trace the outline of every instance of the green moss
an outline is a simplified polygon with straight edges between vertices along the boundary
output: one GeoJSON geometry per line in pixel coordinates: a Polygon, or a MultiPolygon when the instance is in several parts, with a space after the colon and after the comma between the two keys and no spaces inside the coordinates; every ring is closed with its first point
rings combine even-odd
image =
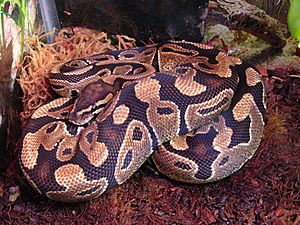
{"type": "MultiPolygon", "coordinates": [[[[290,2],[290,6],[288,14],[288,26],[291,33],[293,37],[295,37],[300,43],[300,13],[299,15],[300,9],[300,1],[298,0],[291,0],[290,2]]],[[[299,42],[299,46],[300,48],[300,44],[299,42]]]]}

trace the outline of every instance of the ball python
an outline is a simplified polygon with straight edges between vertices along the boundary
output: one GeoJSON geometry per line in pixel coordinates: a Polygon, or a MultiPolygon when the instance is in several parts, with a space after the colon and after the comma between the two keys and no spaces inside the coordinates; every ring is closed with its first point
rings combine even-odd
{"type": "Polygon", "coordinates": [[[40,193],[54,200],[68,202],[84,201],[97,197],[110,188],[123,183],[150,157],[161,173],[178,181],[198,184],[219,180],[239,170],[244,163],[253,156],[261,141],[264,123],[265,101],[265,93],[261,76],[256,69],[239,59],[228,55],[212,47],[203,44],[184,41],[168,41],[158,44],[124,50],[117,50],[72,60],[56,67],[51,71],[50,84],[57,93],[62,96],[42,106],[35,111],[24,127],[20,142],[19,160],[22,170],[30,184],[40,193]]]}

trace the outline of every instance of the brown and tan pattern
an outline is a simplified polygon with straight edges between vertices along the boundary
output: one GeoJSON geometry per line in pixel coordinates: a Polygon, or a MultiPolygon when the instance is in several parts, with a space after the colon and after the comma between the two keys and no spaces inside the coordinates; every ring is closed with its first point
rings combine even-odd
{"type": "Polygon", "coordinates": [[[122,143],[115,168],[115,178],[118,184],[120,184],[127,180],[131,176],[133,171],[136,171],[145,160],[150,156],[153,151],[151,147],[151,138],[149,134],[148,130],[143,123],[139,121],[133,120],[128,126],[123,143],[122,143]]]}
{"type": "Polygon", "coordinates": [[[198,62],[197,61],[193,63],[193,65],[197,70],[211,74],[212,74],[225,78],[231,77],[232,75],[232,71],[230,67],[230,66],[239,65],[243,62],[239,59],[231,57],[228,57],[225,53],[221,52],[219,52],[215,59],[218,63],[217,64],[213,64],[208,62],[209,59],[201,56],[197,58],[198,62]],[[202,67],[204,63],[205,67],[202,67]]]}
{"type": "Polygon", "coordinates": [[[218,133],[214,139],[212,144],[213,148],[219,151],[220,152],[224,152],[224,149],[228,149],[231,142],[232,134],[233,136],[233,131],[231,127],[226,126],[224,117],[220,116],[219,119],[218,123],[214,124],[213,125],[214,128],[218,133]]]}
{"type": "Polygon", "coordinates": [[[159,55],[158,53],[159,61],[160,71],[163,72],[169,71],[174,69],[175,67],[184,62],[188,59],[192,57],[194,57],[198,55],[198,51],[194,50],[191,50],[187,51],[187,49],[183,47],[181,47],[175,44],[164,44],[159,50],[159,55]]]}
{"type": "Polygon", "coordinates": [[[139,58],[138,58],[140,62],[148,64],[152,64],[152,63],[157,52],[157,48],[155,47],[148,47],[150,48],[146,48],[140,55],[139,58]]]}
{"type": "Polygon", "coordinates": [[[113,123],[118,125],[123,124],[128,117],[130,112],[130,109],[125,105],[121,105],[119,106],[114,110],[113,115],[113,123]]]}
{"type": "Polygon", "coordinates": [[[41,107],[37,109],[32,117],[34,119],[38,119],[43,117],[46,115],[47,115],[53,118],[63,118],[67,116],[63,114],[70,112],[69,111],[73,108],[73,105],[70,105],[67,107],[62,106],[70,99],[68,98],[60,98],[53,101],[47,104],[47,107],[41,107]],[[52,109],[60,109],[58,110],[50,110],[52,109]]]}
{"type": "Polygon", "coordinates": [[[89,163],[97,167],[101,166],[104,163],[108,156],[108,149],[105,144],[98,141],[93,141],[97,139],[98,135],[98,131],[96,125],[93,123],[86,128],[85,128],[81,134],[81,138],[79,142],[79,145],[81,150],[87,157],[89,161],[89,163]]]}
{"type": "Polygon", "coordinates": [[[252,105],[255,104],[255,101],[252,95],[248,93],[247,93],[243,95],[241,100],[237,103],[233,109],[233,116],[236,121],[241,121],[243,120],[249,115],[251,108],[252,105]]]}
{"type": "MultiPolygon", "coordinates": [[[[247,116],[250,118],[249,137],[248,142],[241,142],[235,146],[228,148],[229,144],[224,140],[228,138],[226,133],[224,133],[220,139],[223,139],[223,143],[222,140],[214,142],[214,148],[220,150],[220,154],[217,158],[212,165],[214,175],[211,179],[211,181],[218,180],[231,174],[233,170],[236,171],[242,167],[243,163],[240,163],[246,161],[253,156],[261,141],[264,123],[262,114],[260,113],[256,103],[254,101],[248,103],[251,105],[243,105],[248,108],[249,108],[247,116]],[[226,158],[226,163],[223,164],[222,161],[226,158]]],[[[245,120],[248,117],[242,112],[243,116],[237,118],[245,120]]],[[[232,131],[229,132],[232,133],[232,131]]]]}
{"type": "Polygon", "coordinates": [[[160,172],[176,180],[192,183],[204,183],[219,180],[237,171],[246,161],[252,157],[259,145],[264,125],[263,116],[265,108],[263,84],[259,74],[255,69],[238,59],[205,45],[183,41],[170,41],[160,44],[125,50],[114,51],[73,60],[54,68],[50,83],[58,93],[73,97],[58,98],[41,107],[34,113],[24,129],[20,144],[20,154],[19,159],[21,167],[30,184],[39,192],[54,200],[70,202],[88,200],[98,196],[108,189],[127,180],[151,155],[154,162],[160,172]]]}
{"type": "Polygon", "coordinates": [[[65,133],[62,131],[66,129],[65,124],[64,124],[60,122],[56,123],[50,123],[44,126],[36,132],[34,133],[28,133],[24,138],[23,144],[24,148],[21,155],[21,159],[24,166],[25,167],[29,169],[33,169],[37,162],[39,146],[42,145],[46,151],[52,151],[54,147],[57,143],[57,140],[59,140],[65,137],[65,133]]]}
{"type": "Polygon", "coordinates": [[[159,152],[158,154],[154,154],[153,158],[157,169],[165,175],[173,179],[183,182],[192,183],[196,183],[194,182],[198,179],[194,177],[199,169],[199,168],[198,164],[194,161],[188,158],[167,150],[164,146],[159,147],[159,152]],[[178,164],[185,165],[183,166],[178,166],[178,164]]]}
{"type": "Polygon", "coordinates": [[[51,191],[46,194],[49,198],[53,199],[57,199],[63,197],[64,200],[70,202],[81,200],[82,201],[97,197],[105,191],[108,185],[108,181],[105,177],[95,181],[91,181],[87,180],[82,168],[78,165],[72,164],[68,164],[63,166],[62,166],[56,170],[54,174],[56,182],[61,186],[65,188],[65,191],[51,191]],[[96,187],[92,192],[88,192],[92,187],[96,187]],[[82,194],[85,190],[89,194],[85,194],[87,195],[82,194]]]}
{"type": "Polygon", "coordinates": [[[130,65],[124,65],[122,66],[118,66],[113,69],[112,74],[113,74],[119,75],[117,74],[127,75],[131,70],[132,72],[132,68],[134,68],[130,65]]]}
{"type": "Polygon", "coordinates": [[[254,86],[258,83],[262,82],[261,76],[257,71],[252,68],[247,68],[246,71],[246,77],[247,85],[250,86],[254,86]]]}
{"type": "Polygon", "coordinates": [[[206,91],[207,87],[193,80],[196,76],[197,72],[195,69],[182,67],[183,68],[180,68],[181,71],[184,70],[184,73],[181,73],[176,80],[175,85],[176,88],[183,94],[189,96],[196,96],[206,91]]]}
{"type": "Polygon", "coordinates": [[[185,120],[188,130],[192,130],[196,127],[200,127],[204,125],[221,112],[228,108],[230,101],[234,93],[232,89],[225,89],[222,91],[214,97],[207,101],[195,104],[190,104],[187,108],[185,114],[185,120]],[[217,104],[219,107],[214,108],[217,104]],[[208,112],[205,111],[207,108],[208,112]],[[202,111],[206,113],[201,113],[202,111]]]}
{"type": "Polygon", "coordinates": [[[189,146],[186,139],[186,136],[182,135],[183,136],[179,136],[175,138],[170,141],[170,145],[173,146],[171,147],[177,150],[182,150],[180,151],[188,150],[189,146]]]}
{"type": "Polygon", "coordinates": [[[173,102],[164,100],[163,102],[160,98],[160,93],[161,87],[158,80],[149,77],[137,83],[135,87],[135,94],[140,100],[149,104],[149,107],[146,112],[147,118],[149,122],[155,133],[159,143],[162,143],[173,138],[177,136],[179,131],[180,117],[179,113],[180,113],[178,106],[173,102]],[[161,124],[168,124],[168,126],[161,126],[161,124]]]}
{"type": "Polygon", "coordinates": [[[56,157],[58,160],[62,162],[71,160],[74,156],[76,152],[77,143],[78,141],[78,137],[74,136],[66,136],[68,137],[64,137],[64,138],[59,145],[57,150],[56,157]]]}

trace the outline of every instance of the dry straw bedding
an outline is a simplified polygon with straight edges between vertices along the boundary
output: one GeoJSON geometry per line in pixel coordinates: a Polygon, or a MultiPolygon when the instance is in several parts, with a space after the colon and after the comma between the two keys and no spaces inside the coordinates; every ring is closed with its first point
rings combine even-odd
{"type": "Polygon", "coordinates": [[[124,35],[116,35],[110,36],[106,33],[93,31],[88,29],[78,28],[74,28],[70,29],[65,29],[61,30],[56,38],[55,43],[51,44],[44,44],[37,35],[28,40],[28,54],[25,58],[25,65],[21,67],[21,73],[19,81],[24,94],[22,99],[23,103],[23,111],[21,115],[23,122],[30,117],[35,110],[39,107],[52,99],[51,89],[48,81],[51,69],[56,65],[63,63],[75,58],[82,57],[111,50],[131,48],[135,46],[135,39],[129,37],[124,35]]]}

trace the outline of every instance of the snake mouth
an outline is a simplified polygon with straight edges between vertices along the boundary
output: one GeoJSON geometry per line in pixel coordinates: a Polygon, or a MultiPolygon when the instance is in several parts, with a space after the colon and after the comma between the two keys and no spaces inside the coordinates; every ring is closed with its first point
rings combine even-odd
{"type": "Polygon", "coordinates": [[[73,124],[81,126],[88,125],[94,121],[99,114],[100,113],[103,111],[105,105],[98,105],[100,106],[95,105],[92,107],[90,112],[85,112],[81,113],[80,111],[73,110],[69,112],[68,117],[67,117],[69,122],[73,123],[73,124]]]}
{"type": "Polygon", "coordinates": [[[70,112],[68,116],[68,121],[75,125],[81,126],[89,124],[92,122],[95,116],[94,114],[90,114],[86,115],[84,114],[78,115],[75,111],[74,113],[70,112]]]}

